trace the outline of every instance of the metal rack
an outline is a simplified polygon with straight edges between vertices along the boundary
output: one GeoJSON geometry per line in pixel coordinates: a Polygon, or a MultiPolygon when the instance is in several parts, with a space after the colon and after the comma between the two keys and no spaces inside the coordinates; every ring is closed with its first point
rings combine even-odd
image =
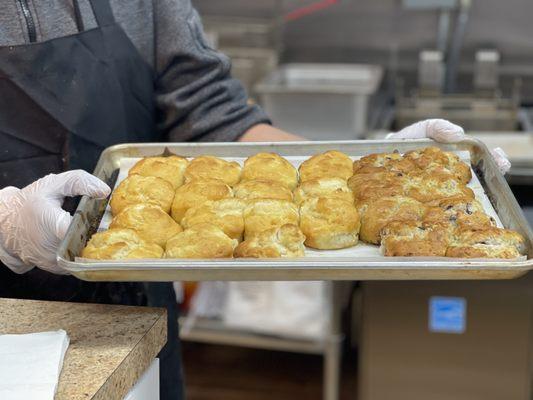
{"type": "MultiPolygon", "coordinates": [[[[339,391],[342,355],[342,345],[344,338],[341,326],[341,314],[346,298],[345,283],[333,281],[326,284],[326,297],[329,310],[328,327],[323,339],[317,340],[309,340],[262,334],[229,328],[220,320],[205,318],[199,318],[186,330],[180,333],[181,340],[187,341],[211,344],[226,345],[269,350],[321,355],[323,356],[323,400],[337,400],[339,396],[339,391]]],[[[186,322],[186,317],[180,317],[180,326],[186,322]]]]}

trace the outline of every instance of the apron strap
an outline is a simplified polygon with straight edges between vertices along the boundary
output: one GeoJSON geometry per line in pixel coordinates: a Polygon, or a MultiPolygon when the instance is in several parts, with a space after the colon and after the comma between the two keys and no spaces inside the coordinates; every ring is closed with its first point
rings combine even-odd
{"type": "Polygon", "coordinates": [[[109,0],[89,0],[97,23],[100,27],[109,26],[115,24],[115,19],[110,5],[109,0]]]}
{"type": "Polygon", "coordinates": [[[83,19],[80,11],[79,4],[78,0],[73,0],[73,5],[75,17],[75,21],[77,26],[78,32],[82,32],[85,30],[84,27],[83,19]]]}

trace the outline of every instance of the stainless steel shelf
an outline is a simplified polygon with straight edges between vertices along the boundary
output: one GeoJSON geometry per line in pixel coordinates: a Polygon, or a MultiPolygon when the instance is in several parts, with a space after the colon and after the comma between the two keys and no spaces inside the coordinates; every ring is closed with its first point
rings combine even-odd
{"type": "MultiPolygon", "coordinates": [[[[331,338],[319,340],[292,338],[274,335],[269,335],[228,328],[221,320],[201,318],[196,320],[190,329],[182,329],[180,336],[182,340],[196,342],[213,344],[228,345],[251,348],[303,353],[314,354],[323,354],[331,338]]],[[[180,320],[180,326],[183,327],[187,325],[187,318],[183,316],[180,320]]]]}

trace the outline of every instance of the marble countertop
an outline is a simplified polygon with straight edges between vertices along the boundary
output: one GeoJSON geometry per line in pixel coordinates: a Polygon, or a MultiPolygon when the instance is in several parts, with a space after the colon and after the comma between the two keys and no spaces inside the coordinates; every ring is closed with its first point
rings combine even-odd
{"type": "Polygon", "coordinates": [[[36,301],[0,298],[0,334],[19,334],[64,329],[70,337],[70,345],[66,354],[55,400],[122,400],[152,362],[166,342],[166,310],[157,308],[36,301]]]}

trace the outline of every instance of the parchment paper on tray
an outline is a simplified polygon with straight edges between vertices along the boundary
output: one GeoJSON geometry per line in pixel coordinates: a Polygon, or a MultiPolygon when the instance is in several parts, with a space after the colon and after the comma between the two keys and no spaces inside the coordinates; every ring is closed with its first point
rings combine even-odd
{"type": "MultiPolygon", "coordinates": [[[[369,258],[380,257],[385,258],[381,252],[380,247],[375,245],[364,243],[361,241],[355,246],[350,248],[335,250],[317,250],[306,247],[306,258],[340,257],[369,258]]],[[[494,218],[498,227],[503,227],[501,220],[494,209],[479,180],[473,170],[472,173],[472,179],[468,185],[474,192],[477,200],[481,203],[484,209],[485,213],[494,218]]],[[[127,177],[129,170],[142,158],[123,158],[121,161],[119,174],[116,183],[115,188],[119,185],[121,181],[127,177]]],[[[111,222],[112,216],[109,204],[99,226],[98,231],[106,230],[111,222]]],[[[297,168],[309,157],[290,157],[284,157],[297,168]]],[[[453,153],[456,153],[466,164],[471,165],[470,154],[468,151],[458,151],[453,153]]],[[[233,158],[223,157],[225,160],[238,162],[242,165],[247,158],[237,157],[233,158]]],[[[91,262],[91,260],[83,259],[84,262],[91,262]]],[[[352,157],[353,161],[361,157],[352,157]]]]}

